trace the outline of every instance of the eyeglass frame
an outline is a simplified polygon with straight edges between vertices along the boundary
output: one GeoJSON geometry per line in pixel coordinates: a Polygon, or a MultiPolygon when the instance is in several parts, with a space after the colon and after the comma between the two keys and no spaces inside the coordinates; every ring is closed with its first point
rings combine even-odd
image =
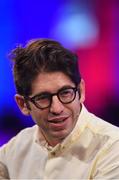
{"type": "Polygon", "coordinates": [[[28,106],[29,109],[29,105],[27,101],[28,101],[32,102],[35,106],[36,107],[39,109],[43,110],[50,107],[52,103],[52,98],[53,96],[57,96],[58,100],[63,104],[68,104],[74,101],[76,97],[76,92],[78,91],[79,94],[79,89],[76,87],[65,87],[60,89],[55,93],[48,93],[49,95],[49,105],[46,107],[40,107],[36,101],[35,102],[35,98],[42,94],[43,93],[40,93],[36,95],[32,96],[34,97],[24,96],[24,98],[28,106]],[[68,89],[72,89],[74,94],[74,96],[72,100],[68,102],[62,102],[62,101],[59,95],[61,91],[66,90],[68,89]]]}

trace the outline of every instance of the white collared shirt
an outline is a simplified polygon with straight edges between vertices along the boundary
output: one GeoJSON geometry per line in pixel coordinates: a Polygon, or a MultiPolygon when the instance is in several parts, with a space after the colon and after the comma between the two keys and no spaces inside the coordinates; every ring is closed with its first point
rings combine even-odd
{"type": "Polygon", "coordinates": [[[49,146],[40,132],[38,126],[36,125],[31,128],[27,128],[22,131],[15,137],[9,142],[0,149],[0,178],[5,179],[46,179],[68,179],[79,180],[88,179],[102,179],[106,180],[119,179],[119,128],[116,127],[106,122],[92,114],[88,112],[83,105],[79,118],[75,127],[69,136],[60,144],[58,144],[54,147],[49,146]]]}

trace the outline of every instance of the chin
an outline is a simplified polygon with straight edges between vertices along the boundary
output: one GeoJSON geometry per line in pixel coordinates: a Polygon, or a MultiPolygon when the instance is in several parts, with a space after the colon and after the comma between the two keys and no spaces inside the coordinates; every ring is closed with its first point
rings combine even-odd
{"type": "Polygon", "coordinates": [[[62,131],[57,132],[59,131],[57,131],[52,133],[52,137],[60,140],[62,139],[62,140],[66,138],[71,132],[71,131],[64,130],[62,131]]]}

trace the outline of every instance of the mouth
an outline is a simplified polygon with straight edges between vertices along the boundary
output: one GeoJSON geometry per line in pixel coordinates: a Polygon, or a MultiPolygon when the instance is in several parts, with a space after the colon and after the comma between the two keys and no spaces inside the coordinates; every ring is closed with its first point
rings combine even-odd
{"type": "Polygon", "coordinates": [[[53,117],[49,119],[48,119],[47,123],[48,121],[48,127],[50,131],[50,133],[51,131],[54,136],[54,134],[58,137],[65,136],[67,132],[71,125],[70,126],[71,122],[71,116],[69,115],[70,116],[55,117],[53,117]]]}
{"type": "Polygon", "coordinates": [[[48,120],[49,123],[56,123],[56,124],[64,122],[68,117],[60,117],[56,118],[53,118],[48,120]]]}
{"type": "Polygon", "coordinates": [[[53,118],[49,120],[48,119],[49,126],[52,130],[57,131],[63,130],[66,129],[66,128],[69,123],[69,116],[67,117],[61,117],[53,118]]]}

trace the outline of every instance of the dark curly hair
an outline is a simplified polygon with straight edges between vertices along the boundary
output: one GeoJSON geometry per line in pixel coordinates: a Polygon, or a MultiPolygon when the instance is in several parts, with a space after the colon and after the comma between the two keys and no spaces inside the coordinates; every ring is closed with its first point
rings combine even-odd
{"type": "Polygon", "coordinates": [[[26,96],[30,95],[32,90],[32,83],[39,73],[46,72],[62,72],[65,74],[77,85],[80,83],[81,79],[80,73],[78,67],[78,58],[76,54],[65,48],[58,42],[53,40],[47,39],[35,39],[37,40],[32,40],[27,43],[25,47],[20,46],[20,45],[13,50],[10,55],[10,58],[13,60],[14,64],[13,69],[14,79],[16,87],[17,93],[21,95],[26,96]]]}

